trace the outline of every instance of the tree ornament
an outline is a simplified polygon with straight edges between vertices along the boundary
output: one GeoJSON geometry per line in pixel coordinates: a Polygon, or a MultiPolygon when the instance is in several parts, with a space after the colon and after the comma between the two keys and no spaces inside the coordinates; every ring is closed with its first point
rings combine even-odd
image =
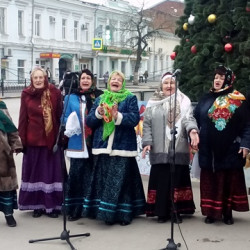
{"type": "Polygon", "coordinates": [[[174,60],[175,60],[176,54],[177,56],[176,52],[172,52],[170,56],[171,59],[174,60]]]}
{"type": "Polygon", "coordinates": [[[195,45],[194,44],[191,48],[191,52],[194,54],[198,53],[197,52],[197,49],[195,45]]]}
{"type": "Polygon", "coordinates": [[[225,43],[229,43],[231,39],[231,36],[227,35],[223,38],[223,42],[225,43]]]}
{"type": "Polygon", "coordinates": [[[214,14],[210,14],[208,17],[208,22],[210,23],[214,23],[216,20],[216,15],[214,14]]]}
{"type": "Polygon", "coordinates": [[[225,43],[224,50],[227,52],[231,52],[233,48],[233,45],[231,43],[227,43],[226,45],[225,43]]]}
{"type": "Polygon", "coordinates": [[[188,29],[188,23],[184,23],[183,26],[183,30],[187,31],[188,29]]]}
{"type": "Polygon", "coordinates": [[[195,21],[195,15],[194,17],[191,13],[188,19],[188,23],[191,25],[193,25],[195,21]]]}

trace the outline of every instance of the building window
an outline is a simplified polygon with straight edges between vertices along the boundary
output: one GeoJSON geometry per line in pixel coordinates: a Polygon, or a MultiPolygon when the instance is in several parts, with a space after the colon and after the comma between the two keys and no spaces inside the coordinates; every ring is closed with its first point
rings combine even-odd
{"type": "Polygon", "coordinates": [[[80,63],[80,70],[87,69],[89,68],[89,64],[87,63],[80,63]]]}
{"type": "Polygon", "coordinates": [[[66,28],[67,20],[66,19],[62,19],[62,39],[66,39],[66,28]]]}
{"type": "Polygon", "coordinates": [[[40,63],[41,68],[45,69],[46,61],[45,60],[41,60],[40,63]]]}
{"type": "Polygon", "coordinates": [[[0,8],[0,34],[5,34],[6,33],[5,30],[5,24],[6,20],[5,15],[5,9],[4,8],[0,8]]]}
{"type": "Polygon", "coordinates": [[[9,66],[9,63],[5,61],[1,61],[1,79],[6,80],[7,79],[7,75],[9,66]]]}
{"type": "Polygon", "coordinates": [[[18,68],[17,67],[18,79],[18,83],[21,82],[23,82],[25,78],[25,61],[23,60],[18,60],[17,64],[18,68]]]}
{"type": "Polygon", "coordinates": [[[49,25],[50,30],[49,28],[50,34],[50,39],[55,39],[55,24],[56,20],[55,17],[51,16],[49,16],[49,20],[50,26],[49,25]]]}
{"type": "Polygon", "coordinates": [[[126,63],[127,62],[123,61],[121,63],[121,70],[126,77],[126,63]]]}
{"type": "Polygon", "coordinates": [[[77,41],[78,39],[78,23],[79,25],[78,21],[74,21],[74,40],[77,41]]]}
{"type": "Polygon", "coordinates": [[[40,32],[40,25],[41,19],[40,21],[41,17],[40,14],[35,14],[35,36],[40,36],[41,35],[40,32]]]}
{"type": "Polygon", "coordinates": [[[45,69],[46,63],[46,61],[44,60],[36,60],[36,66],[40,67],[44,69],[45,69]]]}
{"type": "Polygon", "coordinates": [[[111,61],[111,67],[112,71],[115,70],[115,61],[111,61]]]}
{"type": "Polygon", "coordinates": [[[89,42],[89,23],[86,23],[86,28],[85,32],[86,38],[86,42],[89,42]]]}
{"type": "Polygon", "coordinates": [[[19,36],[23,36],[23,24],[24,12],[19,10],[18,11],[18,34],[19,36]]]}

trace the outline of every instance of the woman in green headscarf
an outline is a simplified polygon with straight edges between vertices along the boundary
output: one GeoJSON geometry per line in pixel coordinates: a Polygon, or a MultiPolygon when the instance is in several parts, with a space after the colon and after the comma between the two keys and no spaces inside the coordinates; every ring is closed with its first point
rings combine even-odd
{"type": "Polygon", "coordinates": [[[13,123],[8,112],[6,105],[1,99],[0,102],[0,146],[1,144],[0,151],[0,211],[4,213],[7,225],[11,227],[16,227],[16,222],[13,216],[13,210],[17,208],[17,197],[16,190],[18,187],[17,177],[15,164],[13,156],[13,152],[21,152],[22,148],[21,140],[18,135],[17,129],[13,123]]]}
{"type": "Polygon", "coordinates": [[[91,183],[85,203],[84,208],[84,216],[95,218],[105,221],[105,223],[110,225],[117,222],[123,225],[128,225],[134,217],[139,215],[144,214],[145,204],[145,199],[143,187],[137,163],[135,158],[137,155],[137,148],[136,135],[134,127],[138,124],[140,118],[137,100],[136,96],[125,88],[125,77],[123,73],[119,71],[115,71],[111,73],[108,82],[108,87],[101,96],[97,98],[86,120],[87,125],[95,131],[94,134],[92,150],[94,157],[94,169],[91,183]]]}

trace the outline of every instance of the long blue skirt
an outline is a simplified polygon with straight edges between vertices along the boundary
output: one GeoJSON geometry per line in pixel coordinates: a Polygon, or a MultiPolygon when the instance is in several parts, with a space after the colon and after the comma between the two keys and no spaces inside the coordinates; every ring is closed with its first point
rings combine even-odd
{"type": "Polygon", "coordinates": [[[66,191],[65,204],[66,213],[74,217],[81,217],[83,209],[84,199],[86,196],[90,183],[91,173],[92,175],[93,164],[92,157],[88,158],[80,158],[82,159],[75,158],[77,159],[71,158],[70,161],[70,168],[66,187],[66,191]]]}
{"type": "Polygon", "coordinates": [[[7,215],[13,214],[14,211],[13,210],[18,208],[17,203],[17,194],[16,190],[11,190],[13,191],[1,191],[0,194],[0,211],[7,215]]]}
{"type": "Polygon", "coordinates": [[[104,154],[102,155],[94,156],[94,167],[90,187],[88,191],[87,197],[84,202],[84,207],[83,216],[97,219],[112,223],[119,222],[131,222],[133,218],[139,215],[145,214],[145,198],[143,186],[137,163],[134,157],[109,156],[104,154]]]}
{"type": "Polygon", "coordinates": [[[63,173],[61,161],[62,161],[62,153],[60,149],[59,149],[54,153],[46,147],[27,147],[27,152],[23,155],[22,175],[20,191],[19,196],[19,210],[28,210],[43,209],[46,213],[50,213],[54,210],[61,210],[63,199],[63,182],[62,173],[63,173]]]}

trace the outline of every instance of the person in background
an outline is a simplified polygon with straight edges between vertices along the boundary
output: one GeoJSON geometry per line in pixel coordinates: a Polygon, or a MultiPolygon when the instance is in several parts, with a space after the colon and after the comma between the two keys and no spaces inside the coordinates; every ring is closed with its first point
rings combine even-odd
{"type": "Polygon", "coordinates": [[[221,220],[228,225],[232,225],[234,222],[232,210],[240,212],[249,211],[249,207],[244,175],[243,168],[250,146],[250,127],[249,120],[250,116],[248,107],[245,98],[241,93],[234,89],[233,84],[235,77],[232,70],[220,64],[215,70],[213,82],[213,85],[209,92],[202,97],[195,109],[194,114],[200,129],[199,160],[199,164],[201,169],[200,178],[200,189],[201,209],[202,215],[206,216],[205,223],[209,224],[213,223],[217,220],[221,220]]]}
{"type": "MultiPolygon", "coordinates": [[[[71,71],[68,69],[64,72],[63,77],[58,86],[59,90],[60,90],[64,100],[65,95],[67,95],[69,90],[70,83],[68,84],[66,85],[69,85],[65,87],[65,82],[67,77],[68,78],[69,75],[71,75],[71,71]]],[[[68,82],[71,82],[71,79],[67,79],[70,81],[68,82]]]]}
{"type": "Polygon", "coordinates": [[[88,126],[95,130],[93,141],[92,152],[94,156],[93,175],[91,179],[90,187],[84,206],[84,215],[88,217],[95,218],[104,221],[107,225],[111,225],[115,223],[120,223],[120,225],[126,225],[130,224],[133,218],[137,216],[145,213],[145,197],[141,178],[135,157],[137,156],[137,146],[135,128],[140,119],[138,105],[136,96],[125,88],[125,77],[123,73],[119,71],[113,71],[110,76],[108,82],[108,87],[101,96],[97,98],[86,120],[88,126]]]}
{"type": "Polygon", "coordinates": [[[49,67],[47,67],[46,72],[48,79],[49,83],[51,83],[51,72],[49,67]]]}
{"type": "Polygon", "coordinates": [[[144,157],[148,151],[151,166],[148,189],[146,215],[149,217],[158,216],[158,222],[161,223],[165,222],[171,218],[172,210],[174,214],[174,222],[178,223],[182,222],[181,214],[193,214],[195,210],[194,202],[189,170],[190,157],[189,146],[189,140],[192,148],[197,149],[199,141],[198,128],[192,112],[191,100],[178,89],[176,91],[176,80],[169,71],[162,76],[160,88],[148,102],[144,115],[143,130],[143,137],[142,141],[143,147],[142,157],[144,157]],[[172,141],[172,132],[174,123],[176,128],[175,151],[174,179],[171,180],[171,164],[173,164],[173,156],[171,155],[172,141]],[[171,193],[171,181],[173,182],[174,194],[171,193]],[[173,194],[174,202],[171,198],[173,194]],[[176,99],[176,107],[175,104],[175,97],[176,99]],[[172,201],[174,204],[174,211],[173,206],[172,201]]]}
{"type": "Polygon", "coordinates": [[[92,129],[86,125],[86,117],[89,112],[96,97],[97,97],[104,92],[96,88],[93,75],[91,71],[87,69],[81,71],[79,78],[79,87],[77,91],[65,97],[64,102],[65,115],[63,118],[66,129],[64,133],[69,139],[68,143],[68,147],[66,150],[66,156],[70,158],[70,168],[67,183],[65,203],[69,221],[74,221],[79,219],[82,215],[83,203],[90,180],[91,173],[93,166],[92,154],[91,150],[92,142],[92,129]]]}
{"type": "Polygon", "coordinates": [[[17,129],[13,123],[5,103],[0,99],[0,152],[0,211],[4,213],[7,225],[10,227],[15,227],[17,223],[16,222],[13,216],[14,210],[18,208],[17,203],[17,195],[18,183],[15,162],[14,163],[13,153],[18,153],[22,151],[22,144],[20,139],[18,133],[17,129]]]}
{"type": "Polygon", "coordinates": [[[148,71],[146,70],[143,75],[145,80],[145,83],[147,83],[148,73],[148,71]]]}
{"type": "Polygon", "coordinates": [[[139,83],[142,83],[143,81],[143,76],[144,76],[142,72],[140,70],[139,72],[139,83]]]}
{"type": "Polygon", "coordinates": [[[63,199],[62,166],[62,151],[59,149],[53,152],[53,148],[56,143],[57,136],[59,131],[60,119],[62,112],[62,99],[60,91],[53,85],[49,84],[46,72],[41,68],[38,67],[32,70],[31,77],[31,85],[22,91],[18,130],[23,146],[23,157],[21,183],[19,198],[19,210],[34,210],[33,217],[38,218],[44,213],[51,217],[57,217],[61,209],[63,199]]]}
{"type": "Polygon", "coordinates": [[[107,89],[107,85],[109,77],[109,72],[108,71],[103,75],[105,86],[106,90],[107,89]]]}

